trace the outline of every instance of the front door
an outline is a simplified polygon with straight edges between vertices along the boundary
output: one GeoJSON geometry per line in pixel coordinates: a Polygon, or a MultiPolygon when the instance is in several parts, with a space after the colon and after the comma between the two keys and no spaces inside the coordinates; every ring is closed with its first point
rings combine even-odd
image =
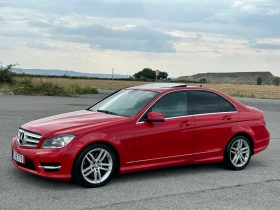
{"type": "Polygon", "coordinates": [[[194,125],[193,117],[188,114],[188,97],[187,91],[178,91],[169,93],[161,97],[156,103],[152,105],[135,126],[135,161],[166,160],[179,157],[188,159],[192,157],[194,125]],[[148,113],[149,112],[159,112],[165,115],[165,122],[146,122],[145,119],[148,113]]]}

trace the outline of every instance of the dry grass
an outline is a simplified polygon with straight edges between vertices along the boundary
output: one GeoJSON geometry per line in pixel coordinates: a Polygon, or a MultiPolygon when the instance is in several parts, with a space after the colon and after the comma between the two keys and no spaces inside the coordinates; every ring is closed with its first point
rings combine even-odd
{"type": "MultiPolygon", "coordinates": [[[[274,86],[267,86],[247,85],[225,84],[205,84],[202,86],[206,87],[216,89],[226,93],[232,96],[241,97],[257,98],[274,99],[280,99],[280,87],[274,86]]],[[[147,82],[130,81],[104,80],[94,80],[78,79],[54,78],[45,78],[43,79],[45,82],[49,82],[65,86],[75,82],[82,86],[86,86],[98,89],[109,89],[116,90],[127,87],[139,85],[149,83],[147,82]]],[[[39,78],[35,78],[32,80],[42,80],[39,78]]],[[[200,84],[188,84],[196,86],[200,84]]],[[[0,90],[1,92],[1,87],[0,90]]]]}
{"type": "MultiPolygon", "coordinates": [[[[98,89],[105,89],[112,90],[116,90],[128,87],[135,86],[148,83],[150,82],[129,81],[109,80],[93,80],[81,79],[77,79],[57,78],[43,78],[44,81],[58,84],[67,86],[68,84],[73,83],[77,83],[82,86],[86,86],[98,89]]],[[[40,78],[33,78],[34,81],[42,80],[40,78]]]]}
{"type": "Polygon", "coordinates": [[[255,98],[274,99],[280,99],[280,86],[271,86],[267,85],[263,86],[251,85],[247,85],[227,84],[205,84],[204,87],[206,87],[216,89],[226,93],[227,94],[233,96],[240,97],[255,98]]]}

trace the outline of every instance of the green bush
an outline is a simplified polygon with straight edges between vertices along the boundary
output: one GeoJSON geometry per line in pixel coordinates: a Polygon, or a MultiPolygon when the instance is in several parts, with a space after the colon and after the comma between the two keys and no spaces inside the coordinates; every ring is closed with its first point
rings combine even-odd
{"type": "Polygon", "coordinates": [[[82,87],[77,83],[71,83],[73,84],[69,84],[67,90],[68,94],[73,95],[89,94],[96,94],[99,92],[95,89],[90,87],[82,87]]]}
{"type": "Polygon", "coordinates": [[[257,85],[262,85],[263,81],[262,77],[258,77],[257,80],[257,85]]]}
{"type": "Polygon", "coordinates": [[[10,69],[1,69],[0,72],[0,83],[12,83],[13,81],[13,73],[8,70],[10,69]]]}
{"type": "Polygon", "coordinates": [[[273,84],[277,86],[279,86],[280,84],[280,77],[277,77],[277,76],[273,78],[273,84]]]}
{"type": "Polygon", "coordinates": [[[71,84],[67,87],[61,86],[60,85],[48,82],[38,81],[40,82],[33,82],[31,78],[25,78],[25,79],[14,83],[11,88],[14,94],[33,95],[37,95],[58,96],[75,96],[83,94],[97,94],[98,92],[96,89],[88,87],[81,87],[79,84],[75,83],[71,84]]]}

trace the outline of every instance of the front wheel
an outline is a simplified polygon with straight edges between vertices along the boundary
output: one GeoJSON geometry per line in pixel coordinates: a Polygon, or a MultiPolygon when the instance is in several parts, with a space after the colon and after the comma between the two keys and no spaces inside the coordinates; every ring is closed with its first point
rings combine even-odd
{"type": "Polygon", "coordinates": [[[73,172],[73,177],[75,181],[79,184],[83,186],[90,187],[100,187],[104,185],[109,182],[112,177],[115,173],[117,168],[117,160],[115,152],[108,146],[104,144],[93,144],[84,149],[81,153],[77,158],[74,164],[72,174],[73,172]]]}
{"type": "Polygon", "coordinates": [[[237,136],[232,139],[229,143],[224,154],[224,165],[228,168],[234,170],[241,170],[245,168],[249,163],[251,158],[252,152],[252,147],[250,142],[246,137],[242,136],[237,136]]]}

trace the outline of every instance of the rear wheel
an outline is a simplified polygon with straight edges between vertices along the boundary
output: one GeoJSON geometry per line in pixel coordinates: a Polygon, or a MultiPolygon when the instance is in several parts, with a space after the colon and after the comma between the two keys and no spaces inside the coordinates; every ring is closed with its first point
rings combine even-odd
{"type": "Polygon", "coordinates": [[[246,137],[242,136],[237,136],[232,139],[229,143],[224,154],[224,165],[228,168],[234,170],[241,170],[245,168],[249,163],[251,158],[252,152],[252,147],[250,142],[246,137]]]}
{"type": "Polygon", "coordinates": [[[83,186],[90,187],[100,187],[108,183],[115,173],[117,168],[117,158],[115,153],[112,148],[104,144],[94,144],[89,146],[83,151],[81,153],[77,158],[74,164],[73,169],[73,176],[75,181],[79,184],[83,186]]]}

